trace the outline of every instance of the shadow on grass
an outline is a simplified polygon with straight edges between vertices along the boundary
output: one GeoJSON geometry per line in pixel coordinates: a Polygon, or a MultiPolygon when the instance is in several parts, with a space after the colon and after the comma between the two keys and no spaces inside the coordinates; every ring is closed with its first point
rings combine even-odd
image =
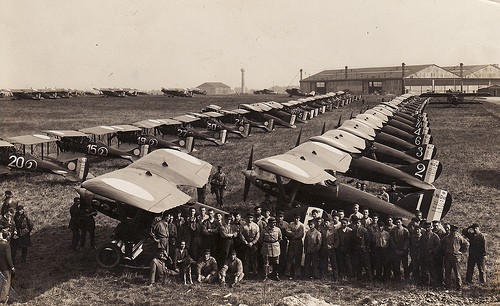
{"type": "MultiPolygon", "coordinates": [[[[16,290],[25,302],[27,302],[45,294],[49,294],[55,288],[67,282],[71,287],[82,277],[90,279],[110,278],[120,279],[125,272],[133,273],[137,279],[128,277],[128,281],[134,283],[142,283],[148,271],[145,267],[149,262],[141,260],[131,266],[121,266],[112,270],[106,270],[98,265],[96,259],[96,250],[90,247],[89,237],[87,236],[85,248],[78,251],[71,250],[71,233],[67,226],[60,226],[56,227],[44,227],[31,236],[33,245],[28,251],[28,258],[26,263],[20,263],[20,253],[18,251],[16,267],[17,271],[11,286],[16,290]]],[[[108,241],[113,228],[108,226],[97,226],[96,231],[96,241],[97,245],[108,241]]]]}
{"type": "Polygon", "coordinates": [[[471,174],[477,184],[479,184],[485,187],[495,188],[496,189],[500,189],[500,170],[476,170],[471,172],[471,174]]]}

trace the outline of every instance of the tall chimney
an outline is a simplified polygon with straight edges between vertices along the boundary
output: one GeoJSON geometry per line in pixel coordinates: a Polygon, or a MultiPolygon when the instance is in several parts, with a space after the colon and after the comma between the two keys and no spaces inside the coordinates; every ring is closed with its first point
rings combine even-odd
{"type": "Polygon", "coordinates": [[[463,92],[463,63],[460,63],[460,92],[463,92]]]}
{"type": "Polygon", "coordinates": [[[406,89],[405,88],[405,63],[402,63],[402,83],[401,94],[405,94],[406,89]]]}
{"type": "Polygon", "coordinates": [[[245,71],[242,67],[241,70],[241,94],[245,94],[245,71]]]}
{"type": "Polygon", "coordinates": [[[345,66],[345,78],[347,81],[348,75],[348,66],[345,66]]]}
{"type": "Polygon", "coordinates": [[[300,69],[300,81],[304,80],[303,79],[303,69],[300,69]]]}

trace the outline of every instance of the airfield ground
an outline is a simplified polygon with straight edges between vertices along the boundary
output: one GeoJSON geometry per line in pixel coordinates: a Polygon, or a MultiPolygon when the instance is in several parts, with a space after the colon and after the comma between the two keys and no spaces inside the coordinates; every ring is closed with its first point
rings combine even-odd
{"type": "MultiPolygon", "coordinates": [[[[185,286],[175,282],[163,287],[145,287],[147,270],[123,267],[110,271],[102,270],[95,261],[95,251],[87,248],[80,252],[70,252],[69,205],[76,194],[73,189],[77,184],[67,182],[58,176],[15,172],[0,178],[0,192],[12,189],[35,222],[28,262],[17,266],[18,270],[12,285],[23,297],[28,305],[236,305],[240,303],[250,305],[272,304],[287,296],[305,292],[334,304],[345,305],[358,305],[375,300],[384,305],[480,305],[499,302],[500,279],[498,269],[500,258],[499,210],[500,194],[500,105],[486,102],[478,105],[464,105],[457,108],[444,105],[431,105],[425,110],[429,115],[432,133],[438,152],[437,157],[444,165],[442,176],[434,183],[438,187],[448,190],[453,196],[453,206],[444,221],[464,227],[478,221],[489,240],[488,286],[470,285],[459,291],[444,291],[399,284],[369,286],[365,283],[356,282],[333,284],[327,281],[302,281],[262,282],[258,280],[245,281],[240,288],[230,289],[202,285],[185,286]]],[[[0,137],[18,136],[46,129],[79,129],[98,125],[125,124],[152,118],[166,118],[192,111],[197,111],[209,104],[217,104],[226,109],[236,108],[238,104],[274,100],[280,102],[292,100],[286,96],[243,95],[239,96],[199,96],[192,98],[169,98],[161,96],[142,96],[134,98],[111,98],[81,97],[70,99],[35,101],[22,100],[18,101],[0,100],[0,137]]],[[[248,202],[242,203],[243,177],[240,170],[245,169],[251,147],[255,149],[255,159],[281,153],[293,147],[299,130],[279,128],[274,132],[265,134],[257,131],[247,139],[230,138],[228,144],[221,147],[209,145],[199,146],[194,155],[215,165],[225,164],[230,183],[227,196],[228,210],[248,210],[263,199],[262,193],[252,188],[248,202]]],[[[318,135],[325,122],[327,129],[333,129],[340,115],[345,119],[353,110],[356,115],[363,106],[357,102],[344,108],[325,114],[299,126],[303,128],[303,141],[314,135],[318,135]]],[[[107,242],[116,222],[100,215],[97,219],[97,243],[107,242]]],[[[127,161],[106,161],[91,165],[91,172],[101,174],[127,165],[127,161]]],[[[382,96],[368,96],[364,98],[371,107],[381,100],[382,96]]],[[[213,204],[216,200],[209,196],[208,203],[213,204]]]]}

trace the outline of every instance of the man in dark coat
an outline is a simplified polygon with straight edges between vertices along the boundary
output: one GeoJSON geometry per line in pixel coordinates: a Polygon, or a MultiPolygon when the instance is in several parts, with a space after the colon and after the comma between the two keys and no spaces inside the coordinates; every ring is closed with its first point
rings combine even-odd
{"type": "Polygon", "coordinates": [[[33,224],[30,218],[25,213],[23,205],[19,205],[16,213],[14,217],[14,220],[16,227],[18,237],[16,240],[15,247],[12,248],[12,258],[15,264],[16,260],[16,255],[17,249],[21,249],[22,254],[21,255],[21,262],[25,263],[27,258],[28,247],[32,247],[31,240],[31,232],[33,229],[33,224]]]}
{"type": "Polygon", "coordinates": [[[80,208],[80,226],[81,232],[80,247],[84,249],[87,231],[89,233],[90,243],[91,248],[96,248],[95,243],[95,221],[94,217],[97,215],[97,211],[93,208],[91,203],[81,203],[80,208]]]}
{"type": "Polygon", "coordinates": [[[81,213],[80,208],[80,199],[79,197],[75,197],[72,205],[70,209],[70,218],[69,227],[72,232],[72,250],[76,250],[79,242],[80,240],[80,217],[81,213]]]}
{"type": "Polygon", "coordinates": [[[3,238],[3,234],[0,233],[0,271],[3,275],[5,279],[1,288],[0,293],[0,302],[4,303],[6,304],[9,298],[9,294],[10,290],[12,273],[15,271],[11,255],[11,249],[9,243],[3,238]]]}
{"type": "Polygon", "coordinates": [[[485,262],[487,253],[487,245],[485,235],[480,231],[478,223],[475,223],[470,226],[462,231],[463,235],[469,240],[470,245],[467,265],[466,280],[467,283],[472,283],[472,280],[475,266],[477,265],[479,274],[479,279],[482,284],[486,284],[486,272],[485,270],[486,266],[485,262]]]}

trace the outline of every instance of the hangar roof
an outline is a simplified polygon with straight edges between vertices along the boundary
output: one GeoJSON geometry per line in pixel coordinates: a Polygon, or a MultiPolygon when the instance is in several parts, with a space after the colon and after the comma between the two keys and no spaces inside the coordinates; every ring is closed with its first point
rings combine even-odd
{"type": "MultiPolygon", "coordinates": [[[[402,66],[393,66],[389,67],[347,68],[347,80],[353,80],[387,79],[400,79],[402,74],[402,66]]],[[[460,65],[454,66],[441,67],[434,64],[428,64],[424,65],[405,65],[405,77],[425,77],[426,73],[423,71],[441,71],[441,77],[450,78],[460,78],[460,65]]],[[[497,78],[500,73],[500,69],[495,65],[463,65],[463,78],[474,77],[490,77],[497,78]],[[492,70],[488,76],[483,73],[488,70],[492,70]]],[[[305,81],[316,81],[339,80],[346,80],[346,73],[345,69],[337,69],[335,70],[325,70],[302,80],[305,81]]]]}
{"type": "Polygon", "coordinates": [[[196,87],[202,89],[209,88],[228,88],[230,89],[231,87],[221,82],[206,82],[202,84],[196,87]]]}

